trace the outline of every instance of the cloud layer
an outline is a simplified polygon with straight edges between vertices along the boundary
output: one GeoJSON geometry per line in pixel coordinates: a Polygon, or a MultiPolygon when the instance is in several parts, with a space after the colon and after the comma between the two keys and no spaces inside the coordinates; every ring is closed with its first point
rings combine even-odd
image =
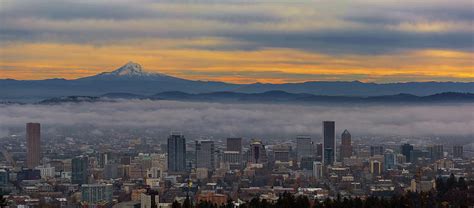
{"type": "Polygon", "coordinates": [[[96,1],[50,0],[45,1],[25,0],[0,0],[0,7],[0,71],[0,78],[37,79],[58,77],[73,78],[90,75],[117,67],[130,60],[142,63],[148,69],[167,72],[171,74],[193,79],[228,81],[244,83],[255,82],[287,82],[317,80],[354,80],[383,82],[402,81],[473,81],[474,51],[474,16],[472,10],[474,6],[472,0],[457,0],[453,3],[442,0],[419,1],[401,0],[366,0],[344,1],[316,0],[267,1],[225,0],[164,1],[160,0],[116,1],[100,0],[96,1]],[[436,51],[461,55],[442,59],[420,55],[428,51],[436,51]],[[221,76],[223,72],[235,72],[239,76],[221,76]],[[251,74],[260,72],[269,72],[257,77],[251,74]]]}
{"type": "Polygon", "coordinates": [[[40,122],[45,129],[63,127],[72,129],[88,125],[89,131],[111,128],[162,132],[181,131],[188,135],[213,136],[233,136],[275,138],[286,138],[304,134],[319,138],[321,134],[321,123],[325,120],[336,120],[337,135],[347,128],[354,136],[366,135],[443,136],[474,136],[474,115],[466,112],[474,112],[474,106],[470,105],[407,106],[324,106],[303,105],[231,104],[136,100],[110,103],[88,103],[53,105],[6,105],[0,107],[0,119],[1,133],[6,134],[10,128],[23,128],[26,122],[40,122]]]}

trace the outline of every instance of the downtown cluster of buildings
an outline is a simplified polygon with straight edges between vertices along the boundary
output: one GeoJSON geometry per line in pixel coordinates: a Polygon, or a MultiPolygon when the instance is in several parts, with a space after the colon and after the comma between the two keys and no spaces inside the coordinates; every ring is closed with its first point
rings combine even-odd
{"type": "Polygon", "coordinates": [[[150,142],[150,139],[140,139],[116,140],[112,139],[81,141],[69,137],[48,141],[41,141],[41,128],[39,123],[26,123],[26,144],[17,138],[10,138],[2,149],[3,159],[0,170],[0,189],[10,206],[35,207],[46,204],[58,207],[163,207],[170,207],[174,201],[182,203],[188,198],[193,204],[202,201],[208,201],[217,204],[226,204],[230,200],[236,206],[255,197],[272,201],[278,200],[278,195],[285,192],[306,195],[311,199],[321,200],[339,195],[365,198],[369,196],[388,197],[408,191],[418,192],[432,191],[435,187],[435,179],[439,177],[446,179],[452,174],[469,180],[473,178],[474,159],[464,156],[463,146],[436,144],[415,145],[388,140],[376,144],[360,140],[356,143],[347,129],[337,138],[335,121],[324,121],[322,135],[320,142],[308,136],[298,136],[294,139],[281,142],[268,140],[232,138],[210,140],[206,139],[188,140],[182,133],[171,133],[164,143],[150,142]]]}

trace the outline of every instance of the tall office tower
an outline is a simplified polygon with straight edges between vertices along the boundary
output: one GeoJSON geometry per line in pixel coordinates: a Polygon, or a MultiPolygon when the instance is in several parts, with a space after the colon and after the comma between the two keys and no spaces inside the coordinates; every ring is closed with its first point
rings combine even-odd
{"type": "Polygon", "coordinates": [[[335,162],[336,150],[335,126],[335,121],[323,121],[323,161],[325,165],[331,165],[335,162]]]}
{"type": "Polygon", "coordinates": [[[341,138],[341,150],[340,155],[342,161],[345,158],[351,157],[352,155],[352,149],[351,135],[347,129],[342,133],[341,138]]]}
{"type": "Polygon", "coordinates": [[[91,207],[109,207],[112,201],[113,189],[113,185],[111,184],[83,184],[81,187],[82,203],[87,205],[91,207]]]}
{"type": "Polygon", "coordinates": [[[235,151],[242,152],[242,138],[227,138],[226,146],[226,150],[229,151],[235,151]]]}
{"type": "Polygon", "coordinates": [[[251,163],[255,164],[259,163],[262,164],[267,162],[268,160],[266,153],[265,146],[261,143],[263,142],[259,141],[255,140],[256,141],[251,142],[250,147],[250,157],[248,162],[251,163]]]}
{"type": "Polygon", "coordinates": [[[168,164],[168,171],[171,172],[182,172],[186,171],[186,148],[185,139],[184,135],[177,133],[172,133],[168,138],[167,142],[168,164]]]}
{"type": "Polygon", "coordinates": [[[313,152],[313,144],[310,137],[306,136],[298,136],[296,139],[296,148],[297,160],[299,161],[304,157],[314,157],[313,152]]]}
{"type": "Polygon", "coordinates": [[[383,164],[384,166],[384,170],[393,169],[394,169],[397,161],[396,160],[396,155],[392,152],[394,151],[388,151],[384,153],[384,160],[383,164]]]}
{"type": "Polygon", "coordinates": [[[87,184],[88,182],[88,178],[89,174],[88,167],[89,166],[88,157],[83,156],[79,156],[72,159],[71,164],[72,171],[71,176],[71,182],[74,184],[87,184]]]}
{"type": "Polygon", "coordinates": [[[370,149],[370,154],[371,156],[378,155],[383,155],[384,151],[384,147],[382,146],[371,146],[370,149]]]}
{"type": "Polygon", "coordinates": [[[40,164],[41,156],[40,128],[40,124],[38,123],[27,123],[26,126],[27,148],[27,167],[31,169],[35,168],[36,167],[40,164]]]}
{"type": "Polygon", "coordinates": [[[432,145],[428,147],[429,155],[429,156],[433,161],[441,159],[445,156],[444,155],[443,145],[432,145]]]}
{"type": "Polygon", "coordinates": [[[411,152],[413,149],[413,145],[411,145],[407,143],[401,146],[401,152],[406,158],[406,162],[412,162],[410,161],[411,157],[411,152]]]}
{"type": "Polygon", "coordinates": [[[374,176],[378,176],[381,175],[382,171],[382,166],[381,162],[377,161],[378,160],[374,160],[370,162],[370,170],[371,174],[376,175],[374,176]]]}
{"type": "Polygon", "coordinates": [[[197,168],[206,168],[210,170],[214,170],[215,166],[214,146],[214,142],[209,140],[201,140],[199,141],[195,141],[196,167],[197,168]]]}
{"type": "Polygon", "coordinates": [[[453,148],[453,157],[456,158],[463,158],[463,146],[461,145],[454,145],[453,148]]]}

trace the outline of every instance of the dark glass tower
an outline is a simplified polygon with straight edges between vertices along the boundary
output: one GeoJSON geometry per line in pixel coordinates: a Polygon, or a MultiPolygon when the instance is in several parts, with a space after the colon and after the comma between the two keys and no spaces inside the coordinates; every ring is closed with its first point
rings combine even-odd
{"type": "Polygon", "coordinates": [[[74,184],[87,184],[88,182],[88,157],[82,156],[78,156],[80,157],[73,158],[71,163],[72,167],[72,169],[71,182],[74,184]]]}
{"type": "Polygon", "coordinates": [[[401,152],[406,158],[406,162],[411,162],[411,153],[413,149],[413,146],[407,143],[401,146],[401,152]]]}
{"type": "Polygon", "coordinates": [[[331,165],[335,162],[336,148],[335,127],[335,122],[333,121],[323,121],[323,161],[325,165],[331,165]]]}
{"type": "Polygon", "coordinates": [[[167,144],[168,162],[168,171],[171,172],[184,172],[186,169],[186,150],[185,137],[181,134],[172,133],[168,138],[167,144]]]}

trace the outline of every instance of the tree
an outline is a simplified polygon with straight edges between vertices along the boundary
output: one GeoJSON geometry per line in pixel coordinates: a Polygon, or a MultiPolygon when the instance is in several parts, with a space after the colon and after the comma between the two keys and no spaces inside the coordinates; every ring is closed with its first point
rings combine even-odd
{"type": "Polygon", "coordinates": [[[183,202],[183,206],[181,207],[186,208],[191,208],[192,207],[191,202],[189,198],[190,197],[186,197],[185,201],[183,202]]]}
{"type": "Polygon", "coordinates": [[[7,203],[6,197],[5,199],[2,193],[0,193],[0,207],[3,207],[1,208],[9,206],[8,205],[8,201],[7,203]]]}
{"type": "Polygon", "coordinates": [[[172,208],[182,208],[181,204],[175,200],[172,204],[172,208]]]}

